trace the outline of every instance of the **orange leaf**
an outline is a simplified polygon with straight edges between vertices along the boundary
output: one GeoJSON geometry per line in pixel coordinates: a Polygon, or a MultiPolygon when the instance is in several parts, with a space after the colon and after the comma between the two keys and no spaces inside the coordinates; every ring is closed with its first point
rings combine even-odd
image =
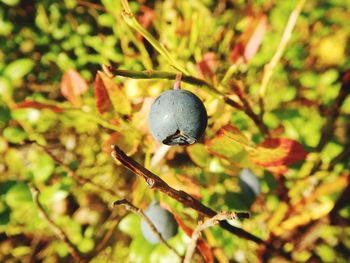
{"type": "Polygon", "coordinates": [[[202,59],[197,65],[197,70],[199,73],[201,78],[206,79],[213,81],[214,81],[215,76],[214,73],[217,63],[217,61],[215,53],[211,52],[207,52],[209,53],[204,54],[202,59]]]}
{"type": "Polygon", "coordinates": [[[244,54],[244,60],[248,62],[257,52],[262,42],[264,36],[266,32],[268,24],[267,22],[267,18],[266,16],[262,16],[259,20],[257,26],[256,26],[254,31],[245,47],[244,54]]]}
{"type": "Polygon", "coordinates": [[[266,170],[270,171],[270,172],[275,174],[282,175],[286,173],[287,173],[288,169],[288,167],[283,165],[279,165],[281,166],[275,166],[265,167],[266,170]]]}
{"type": "Polygon", "coordinates": [[[21,108],[27,108],[44,109],[49,109],[57,113],[64,111],[59,107],[54,105],[51,105],[34,101],[27,100],[19,103],[14,107],[18,109],[21,108]]]}
{"type": "Polygon", "coordinates": [[[109,111],[110,110],[112,105],[108,95],[108,93],[99,74],[96,74],[95,83],[95,90],[96,102],[96,106],[100,114],[102,114],[109,111]]]}
{"type": "Polygon", "coordinates": [[[307,153],[304,149],[303,146],[296,141],[290,139],[282,138],[270,138],[263,142],[262,144],[258,145],[256,149],[250,152],[250,156],[252,161],[257,165],[263,167],[267,167],[284,166],[289,165],[295,163],[299,161],[305,160],[307,153]]]}
{"type": "Polygon", "coordinates": [[[129,155],[131,155],[135,153],[139,144],[139,141],[138,136],[131,132],[119,133],[121,132],[113,132],[105,142],[103,148],[104,151],[109,154],[112,152],[111,145],[113,144],[117,145],[125,152],[129,155]]]}
{"type": "Polygon", "coordinates": [[[251,22],[248,27],[245,31],[240,37],[239,41],[235,46],[231,53],[231,60],[234,64],[238,61],[245,63],[249,62],[256,53],[262,42],[264,36],[267,30],[268,24],[267,18],[265,15],[261,15],[255,18],[251,18],[251,22]]]}
{"type": "Polygon", "coordinates": [[[63,76],[61,80],[61,92],[64,97],[75,106],[79,106],[81,104],[81,100],[80,95],[84,93],[88,88],[88,86],[86,82],[77,71],[71,69],[67,71],[66,71],[63,76]]]}
{"type": "Polygon", "coordinates": [[[98,75],[99,75],[102,81],[104,87],[108,94],[108,96],[116,112],[117,112],[124,115],[129,115],[131,112],[131,106],[130,102],[124,93],[116,83],[103,72],[102,71],[98,71],[98,75]]]}
{"type": "Polygon", "coordinates": [[[141,6],[141,14],[138,18],[138,20],[140,23],[144,28],[148,28],[152,23],[155,17],[155,11],[146,6],[141,6]]]}

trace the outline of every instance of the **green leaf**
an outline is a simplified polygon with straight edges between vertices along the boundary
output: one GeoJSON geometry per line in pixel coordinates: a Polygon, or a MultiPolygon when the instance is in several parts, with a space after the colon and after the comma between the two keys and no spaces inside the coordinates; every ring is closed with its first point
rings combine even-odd
{"type": "Polygon", "coordinates": [[[9,79],[10,78],[0,76],[0,98],[3,97],[5,99],[11,98],[13,93],[13,90],[11,82],[9,79]]]}
{"type": "Polygon", "coordinates": [[[34,63],[31,59],[24,58],[22,59],[18,59],[14,61],[7,66],[4,71],[4,75],[5,75],[11,79],[12,81],[21,79],[30,72],[33,68],[35,64],[34,63]]]}
{"type": "Polygon", "coordinates": [[[20,128],[16,127],[8,127],[3,130],[3,135],[9,142],[14,143],[19,143],[26,139],[27,138],[27,134],[20,128]]]}
{"type": "Polygon", "coordinates": [[[227,206],[229,210],[244,211],[248,211],[250,206],[252,202],[252,200],[249,200],[249,198],[243,194],[239,193],[229,192],[227,192],[224,197],[225,201],[225,205],[227,206]]]}
{"type": "Polygon", "coordinates": [[[30,255],[32,251],[32,248],[28,246],[17,246],[19,247],[15,247],[11,252],[11,254],[18,258],[22,258],[26,255],[30,255]]]}
{"type": "Polygon", "coordinates": [[[132,213],[130,213],[121,220],[118,226],[121,231],[133,237],[135,237],[141,235],[140,219],[136,214],[132,213]]]}
{"type": "Polygon", "coordinates": [[[16,208],[20,207],[25,203],[33,202],[32,201],[32,197],[30,191],[28,187],[25,183],[18,183],[12,187],[10,188],[5,197],[5,200],[8,206],[12,208],[16,208]]]}
{"type": "Polygon", "coordinates": [[[194,163],[200,167],[206,167],[210,160],[210,156],[208,152],[203,144],[198,143],[187,147],[186,149],[191,159],[194,163]]]}
{"type": "Polygon", "coordinates": [[[78,248],[81,252],[86,253],[90,251],[94,248],[94,242],[93,240],[88,238],[85,238],[79,243],[78,248]]]}
{"type": "Polygon", "coordinates": [[[252,147],[249,142],[247,138],[236,128],[231,126],[226,126],[220,130],[219,134],[211,140],[206,142],[207,150],[212,154],[220,158],[225,159],[232,163],[240,164],[242,166],[246,166],[249,164],[247,148],[248,150],[252,147]]]}
{"type": "Polygon", "coordinates": [[[52,159],[48,155],[41,152],[35,151],[31,151],[29,154],[28,159],[29,163],[28,172],[32,175],[33,175],[35,181],[44,182],[50,177],[54,170],[55,169],[55,165],[52,159]]]}
{"type": "Polygon", "coordinates": [[[139,237],[134,238],[131,244],[130,245],[130,251],[129,258],[130,262],[138,263],[147,262],[151,254],[153,249],[155,246],[146,241],[143,237],[139,236],[139,237]]]}
{"type": "Polygon", "coordinates": [[[0,200],[0,226],[2,226],[7,225],[10,220],[10,215],[11,211],[10,209],[5,202],[0,200]]]}
{"type": "Polygon", "coordinates": [[[21,1],[19,0],[2,0],[0,1],[9,6],[15,6],[21,1]]]}
{"type": "Polygon", "coordinates": [[[8,107],[4,104],[0,104],[0,123],[7,123],[11,118],[11,113],[8,107]]]}

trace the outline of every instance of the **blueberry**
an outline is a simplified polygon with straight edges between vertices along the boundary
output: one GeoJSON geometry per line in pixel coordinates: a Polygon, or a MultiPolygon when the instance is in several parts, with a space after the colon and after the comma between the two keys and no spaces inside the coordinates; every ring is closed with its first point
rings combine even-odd
{"type": "Polygon", "coordinates": [[[260,194],[260,183],[258,178],[257,177],[251,170],[247,169],[242,169],[239,176],[239,183],[242,193],[251,198],[254,199],[260,194]]]}
{"type": "Polygon", "coordinates": [[[200,138],[207,126],[207,112],[201,100],[194,93],[184,90],[167,90],[157,97],[151,107],[148,120],[149,126],[153,136],[160,142],[167,145],[187,145],[195,143],[200,138]]]}
{"type": "MultiPolygon", "coordinates": [[[[178,230],[178,225],[173,216],[169,211],[161,207],[158,202],[152,202],[148,208],[145,211],[146,216],[150,219],[157,229],[158,231],[165,240],[167,240],[176,235],[178,230]]],[[[141,222],[141,229],[144,236],[146,240],[153,244],[160,242],[153,232],[148,224],[143,220],[141,222]]]]}

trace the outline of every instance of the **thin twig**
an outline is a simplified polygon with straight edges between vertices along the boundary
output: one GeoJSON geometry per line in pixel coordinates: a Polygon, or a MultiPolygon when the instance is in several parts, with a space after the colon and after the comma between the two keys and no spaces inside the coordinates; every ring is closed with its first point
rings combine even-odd
{"type": "Polygon", "coordinates": [[[123,205],[127,208],[126,209],[135,213],[141,217],[150,227],[155,236],[157,237],[159,241],[169,249],[175,253],[178,257],[182,258],[182,257],[175,249],[170,246],[168,242],[164,239],[157,229],[153,223],[145,214],[142,210],[131,203],[131,202],[126,199],[122,199],[122,200],[115,201],[113,204],[114,207],[119,205],[123,205]]]}
{"type": "Polygon", "coordinates": [[[175,90],[179,90],[181,89],[181,85],[182,73],[180,72],[176,74],[176,77],[175,82],[173,88],[175,90]]]}
{"type": "Polygon", "coordinates": [[[33,200],[35,205],[38,209],[41,216],[48,224],[50,228],[66,245],[67,246],[70,253],[74,259],[78,262],[84,263],[88,261],[87,260],[83,258],[83,257],[77,249],[72,243],[69,239],[66,233],[51,219],[42,206],[39,201],[39,191],[36,187],[32,186],[30,186],[30,188],[33,200]]]}
{"type": "Polygon", "coordinates": [[[187,249],[185,256],[184,263],[190,263],[192,257],[195,251],[196,245],[199,238],[201,236],[201,232],[210,227],[217,225],[220,221],[227,220],[237,219],[238,218],[236,213],[234,212],[222,212],[220,213],[219,213],[213,217],[203,222],[199,222],[199,223],[195,229],[192,234],[191,241],[187,249]]]}
{"type": "Polygon", "coordinates": [[[291,13],[288,20],[287,24],[285,28],[280,42],[276,51],[274,55],[269,63],[265,65],[262,79],[262,83],[259,91],[259,95],[261,110],[261,112],[264,112],[264,108],[263,99],[266,93],[267,86],[273,74],[274,69],[280,60],[288,43],[290,39],[298,17],[301,11],[306,0],[299,0],[299,1],[294,9],[291,13]]]}
{"type": "MultiPolygon", "coordinates": [[[[175,80],[177,74],[172,72],[147,70],[149,71],[141,71],[123,70],[115,68],[109,67],[109,71],[115,76],[119,76],[131,78],[136,79],[162,79],[175,80]]],[[[217,90],[214,86],[204,80],[191,76],[183,74],[181,81],[194,85],[206,88],[208,92],[216,95],[224,100],[224,102],[238,110],[243,110],[243,106],[237,102],[233,100],[226,95],[217,90]]]]}
{"type": "MultiPolygon", "coordinates": [[[[196,199],[187,193],[181,190],[176,190],[171,187],[164,181],[159,177],[138,163],[133,159],[127,156],[119,147],[115,145],[111,145],[113,150],[111,154],[114,159],[119,161],[127,168],[131,171],[138,176],[142,177],[150,188],[159,190],[163,192],[172,198],[183,204],[188,207],[190,207],[206,217],[213,217],[217,215],[215,211],[210,208],[206,206],[196,199]]],[[[264,244],[266,245],[265,241],[246,231],[242,229],[232,226],[228,222],[224,221],[220,221],[220,226],[223,228],[236,235],[259,244],[264,244]]],[[[236,214],[240,218],[248,218],[250,213],[241,212],[236,214]]]]}
{"type": "Polygon", "coordinates": [[[171,54],[160,42],[153,37],[153,35],[148,32],[138,21],[135,17],[129,5],[128,0],[121,0],[121,2],[123,9],[122,16],[125,22],[132,28],[140,34],[152,45],[154,49],[168,61],[170,65],[177,69],[179,71],[185,73],[187,73],[187,71],[171,54]]]}

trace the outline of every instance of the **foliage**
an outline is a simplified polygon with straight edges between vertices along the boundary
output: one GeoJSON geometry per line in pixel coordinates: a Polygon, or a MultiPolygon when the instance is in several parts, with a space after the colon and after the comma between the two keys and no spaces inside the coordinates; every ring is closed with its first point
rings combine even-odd
{"type": "Polygon", "coordinates": [[[49,217],[67,236],[73,247],[82,257],[97,262],[180,262],[179,258],[163,244],[149,244],[141,233],[140,218],[120,207],[111,209],[110,204],[118,199],[127,198],[144,210],[154,198],[173,213],[180,227],[178,234],[168,242],[175,250],[184,255],[192,233],[202,216],[163,193],[149,189],[145,183],[110,156],[110,145],[115,144],[136,161],[159,176],[173,188],[187,192],[215,211],[250,211],[251,219],[228,221],[231,225],[241,228],[266,242],[260,244],[232,234],[217,226],[206,230],[197,246],[199,253],[192,259],[223,262],[255,262],[259,259],[270,261],[282,259],[291,261],[346,262],[350,255],[349,208],[350,91],[349,25],[350,3],[338,0],[305,1],[282,57],[275,66],[263,98],[260,89],[265,65],[270,62],[279,45],[290,14],[296,7],[298,1],[248,1],[236,0],[174,1],[84,1],[78,0],[40,1],[1,0],[0,8],[0,262],[30,261],[59,262],[76,260],[70,248],[45,220],[31,193],[34,187],[40,191],[38,200],[49,217]],[[191,91],[201,98],[208,112],[208,126],[199,143],[184,147],[176,146],[165,148],[153,139],[147,125],[147,118],[152,101],[163,91],[171,89],[177,72],[183,72],[182,88],[191,91]],[[248,183],[242,184],[242,171],[249,171],[248,183]]]}

